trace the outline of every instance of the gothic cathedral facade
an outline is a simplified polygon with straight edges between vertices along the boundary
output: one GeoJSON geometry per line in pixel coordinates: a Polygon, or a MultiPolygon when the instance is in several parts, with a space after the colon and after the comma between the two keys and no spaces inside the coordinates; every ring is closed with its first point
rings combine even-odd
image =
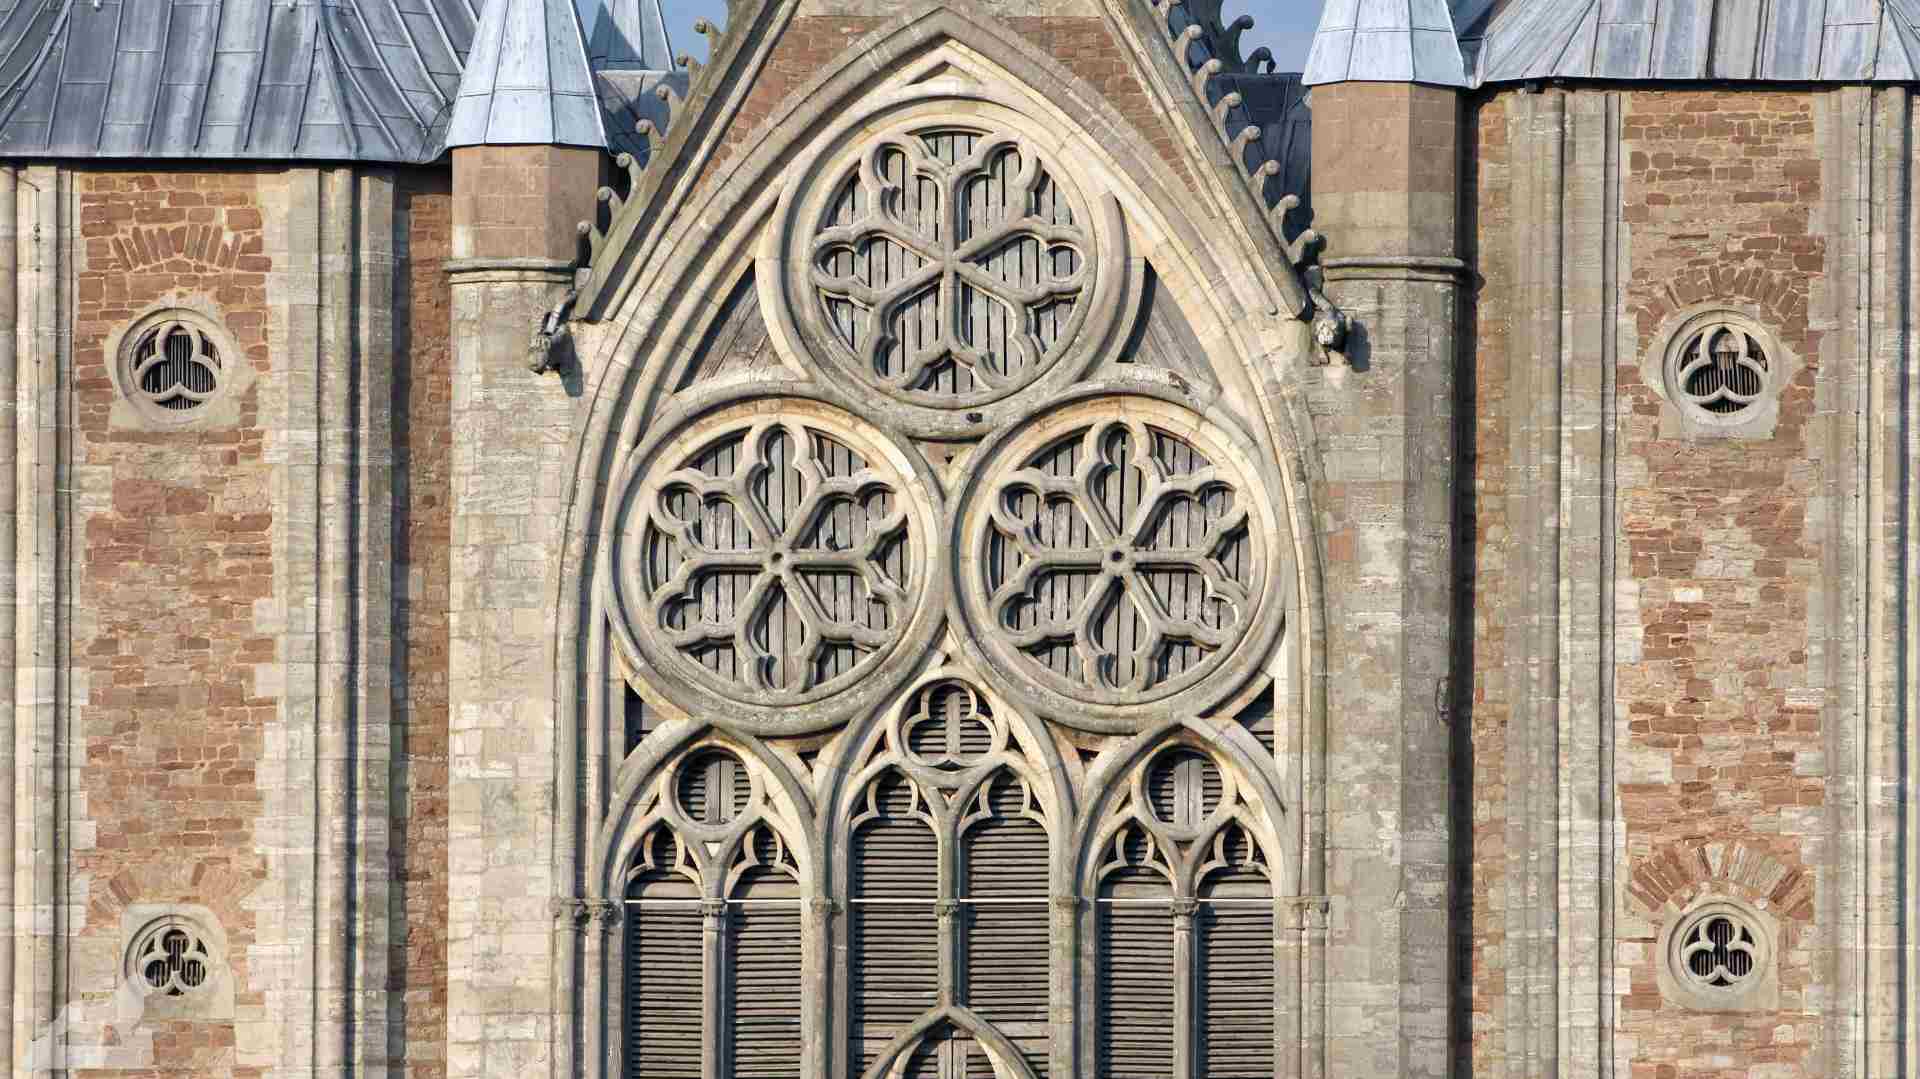
{"type": "Polygon", "coordinates": [[[12,688],[0,814],[0,1045],[14,1074],[742,1079],[1334,1079],[1338,1077],[1890,1077],[1920,1074],[1920,361],[1916,341],[1920,0],[1760,4],[1737,0],[1329,0],[1304,73],[1279,73],[1217,0],[732,0],[702,62],[675,56],[653,1],[436,0],[25,0],[0,6],[0,505],[0,680],[12,688]]]}

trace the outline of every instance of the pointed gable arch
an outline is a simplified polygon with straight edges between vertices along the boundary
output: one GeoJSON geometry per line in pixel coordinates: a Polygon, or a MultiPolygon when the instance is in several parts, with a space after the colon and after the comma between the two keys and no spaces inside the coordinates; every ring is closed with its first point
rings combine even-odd
{"type": "MultiPolygon", "coordinates": [[[[717,234],[741,222],[819,129],[899,82],[908,69],[964,71],[1081,131],[1085,148],[1108,164],[1143,205],[1153,206],[1163,243],[1195,254],[1194,281],[1210,283],[1230,307],[1286,320],[1306,309],[1306,293],[1280,251],[1261,261],[1206,211],[1196,212],[1195,186],[1215,183],[1210,171],[1222,162],[1192,159],[1171,132],[1144,132],[1117,113],[1106,95],[998,22],[923,3],[857,42],[802,85],[792,86],[793,73],[769,66],[773,41],[791,13],[787,5],[761,5],[738,16],[766,24],[728,34],[729,55],[715,59],[732,81],[709,79],[686,107],[660,153],[624,200],[598,248],[578,309],[594,318],[618,323],[631,316],[630,297],[657,294],[660,280],[688,258],[707,259],[717,234]],[[926,59],[944,50],[947,58],[929,65],[926,59]],[[1231,267],[1214,264],[1218,258],[1240,263],[1231,267]]],[[[1236,194],[1253,203],[1243,183],[1236,194]]]]}
{"type": "MultiPolygon", "coordinates": [[[[605,806],[585,805],[587,875],[605,879],[645,829],[669,758],[710,738],[756,747],[810,803],[802,860],[804,963],[818,987],[808,1050],[826,1074],[865,1072],[909,1025],[950,1003],[1005,1041],[1002,1055],[1055,1075],[1081,1057],[1097,1009],[1061,976],[1090,952],[1091,896],[1080,875],[1094,801],[1176,742],[1231,771],[1232,812],[1170,839],[1164,922],[1211,871],[1294,894],[1297,856],[1272,752],[1229,717],[1278,680],[1289,724],[1308,704],[1313,543],[1302,543],[1308,422],[1288,383],[1309,342],[1283,291],[1251,252],[1271,238],[1235,234],[1217,199],[1246,185],[1190,147],[1199,129],[1138,130],[1097,90],[1001,21],[918,5],[853,46],[859,57],[783,85],[773,109],[754,112],[729,80],[782,77],[770,67],[697,76],[695,98],[603,232],[574,335],[584,394],[557,633],[563,757],[610,776],[605,806]],[[607,703],[624,690],[664,718],[615,769],[607,703]],[[951,714],[915,703],[922,690],[949,681],[975,685],[974,704],[951,714]],[[911,955],[868,954],[870,941],[912,939],[911,955]]],[[[1139,50],[1167,43],[1124,31],[1117,1],[1087,0],[1083,23],[1110,36],[1141,97],[1192,89],[1139,69],[1139,50]]],[[[768,45],[794,6],[747,4],[714,64],[768,45]]],[[[943,1020],[942,1069],[986,1053],[973,1028],[943,1020]]],[[[605,1018],[586,1006],[567,1020],[602,1038],[605,1018]]],[[[619,959],[586,946],[582,969],[614,970],[619,959]]]]}

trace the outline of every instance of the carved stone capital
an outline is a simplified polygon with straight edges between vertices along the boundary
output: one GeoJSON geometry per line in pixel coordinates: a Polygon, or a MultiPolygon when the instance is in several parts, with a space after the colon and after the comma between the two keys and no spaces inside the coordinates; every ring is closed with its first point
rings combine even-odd
{"type": "Polygon", "coordinates": [[[1076,913],[1081,910],[1085,901],[1083,897],[1075,895],[1055,895],[1050,898],[1049,903],[1051,908],[1056,912],[1069,913],[1076,913]]]}
{"type": "Polygon", "coordinates": [[[1199,907],[1199,902],[1192,898],[1181,897],[1171,900],[1171,906],[1172,912],[1177,919],[1189,920],[1195,916],[1199,907]]]}
{"type": "Polygon", "coordinates": [[[949,920],[957,916],[960,912],[962,905],[958,900],[939,900],[936,906],[937,916],[943,920],[949,920]]]}
{"type": "Polygon", "coordinates": [[[840,904],[835,900],[829,897],[815,896],[808,901],[808,910],[817,918],[824,919],[840,912],[840,904]]]}
{"type": "Polygon", "coordinates": [[[728,903],[723,899],[709,899],[700,900],[700,909],[703,916],[709,919],[718,919],[726,914],[728,903]]]}
{"type": "Polygon", "coordinates": [[[550,912],[556,927],[566,927],[578,929],[587,924],[591,914],[591,901],[575,897],[554,897],[550,902],[550,912]]]}
{"type": "Polygon", "coordinates": [[[603,931],[610,931],[618,927],[624,915],[624,904],[618,901],[601,899],[589,901],[589,917],[593,925],[603,931]]]}

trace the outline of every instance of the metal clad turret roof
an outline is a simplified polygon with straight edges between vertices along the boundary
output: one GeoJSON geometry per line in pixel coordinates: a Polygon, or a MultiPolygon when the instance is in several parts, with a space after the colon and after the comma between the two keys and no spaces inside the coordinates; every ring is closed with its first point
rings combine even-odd
{"type": "Polygon", "coordinates": [[[1469,85],[1447,0],[1327,0],[1302,78],[1307,85],[1349,81],[1413,82],[1458,87],[1469,85]]]}
{"type": "Polygon", "coordinates": [[[201,157],[415,161],[436,157],[475,23],[469,0],[0,0],[0,155],[12,157],[201,157]]]}
{"type": "Polygon", "coordinates": [[[674,59],[665,26],[664,13],[658,0],[609,0],[593,32],[590,53],[596,71],[634,71],[671,72],[674,68],[674,59]]]}
{"type": "Polygon", "coordinates": [[[1799,82],[1911,81],[1920,78],[1920,0],[1565,0],[1328,0],[1304,75],[1308,85],[1345,81],[1395,81],[1461,86],[1555,78],[1637,81],[1708,80],[1799,82]]]}
{"type": "Polygon", "coordinates": [[[1744,0],[1515,0],[1484,13],[1462,33],[1475,57],[1476,84],[1554,77],[1621,80],[1904,81],[1916,78],[1914,58],[1920,48],[1920,0],[1774,0],[1766,5],[1744,0]]]}
{"type": "Polygon", "coordinates": [[[509,144],[562,145],[604,148],[607,144],[599,99],[579,17],[571,0],[487,0],[444,144],[448,147],[509,144]]]}

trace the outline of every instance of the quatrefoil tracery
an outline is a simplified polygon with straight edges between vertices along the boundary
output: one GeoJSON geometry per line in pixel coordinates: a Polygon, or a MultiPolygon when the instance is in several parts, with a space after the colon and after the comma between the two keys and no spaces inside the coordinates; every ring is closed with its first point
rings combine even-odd
{"type": "Polygon", "coordinates": [[[1093,278],[1092,239],[1033,149],[1012,136],[948,132],[888,135],[864,149],[855,172],[811,242],[808,277],[842,346],[854,354],[859,372],[895,396],[964,405],[993,399],[1029,384],[1044,372],[1086,318],[1084,299],[1093,278]]]}

